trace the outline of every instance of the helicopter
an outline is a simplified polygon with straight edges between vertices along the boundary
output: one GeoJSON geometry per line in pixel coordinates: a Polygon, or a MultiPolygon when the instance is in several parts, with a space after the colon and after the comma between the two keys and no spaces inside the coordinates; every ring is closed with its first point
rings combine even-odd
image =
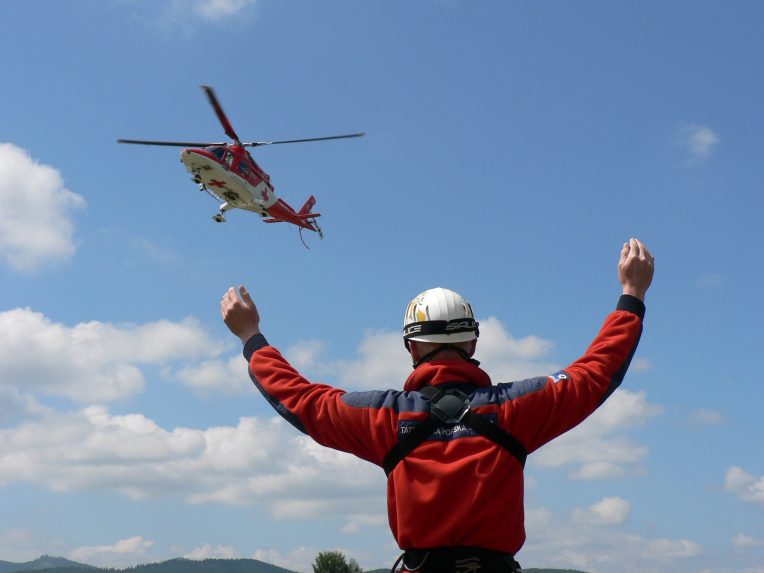
{"type": "Polygon", "coordinates": [[[187,142],[119,139],[117,143],[184,147],[180,154],[180,159],[201,191],[206,192],[220,203],[219,212],[212,217],[214,221],[221,223],[226,221],[225,212],[235,208],[258,213],[265,223],[286,222],[298,226],[301,238],[303,229],[314,231],[323,239],[323,233],[316,220],[321,214],[312,211],[317,199],[312,194],[298,211],[283,200],[277,197],[269,176],[254,160],[246,148],[268,145],[320,141],[360,137],[365,133],[357,133],[301,139],[274,141],[241,142],[223,110],[212,88],[208,86],[201,86],[216,114],[226,135],[231,139],[231,143],[187,142]]]}

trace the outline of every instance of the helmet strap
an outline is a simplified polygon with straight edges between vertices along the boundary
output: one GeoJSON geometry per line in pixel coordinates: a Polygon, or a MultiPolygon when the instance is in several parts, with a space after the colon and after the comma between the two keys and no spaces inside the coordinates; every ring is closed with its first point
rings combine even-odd
{"type": "Polygon", "coordinates": [[[413,368],[415,369],[422,364],[431,360],[439,353],[446,350],[453,350],[465,360],[477,366],[481,363],[474,359],[463,349],[450,343],[446,343],[439,346],[423,356],[417,361],[413,363],[413,368]]]}

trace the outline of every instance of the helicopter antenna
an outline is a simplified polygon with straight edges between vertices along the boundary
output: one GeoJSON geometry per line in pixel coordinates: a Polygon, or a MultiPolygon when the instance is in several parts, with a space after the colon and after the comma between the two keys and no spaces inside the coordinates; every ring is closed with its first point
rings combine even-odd
{"type": "Polygon", "coordinates": [[[303,234],[303,229],[302,227],[298,227],[298,229],[299,235],[303,245],[304,245],[306,249],[310,250],[310,248],[305,241],[303,234]]]}

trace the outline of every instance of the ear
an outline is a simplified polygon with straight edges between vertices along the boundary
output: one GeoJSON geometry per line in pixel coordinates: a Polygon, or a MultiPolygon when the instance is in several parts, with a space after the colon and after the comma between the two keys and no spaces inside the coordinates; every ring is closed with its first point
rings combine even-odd
{"type": "Polygon", "coordinates": [[[470,357],[473,357],[476,350],[477,340],[477,338],[471,341],[470,349],[468,353],[470,357]]]}

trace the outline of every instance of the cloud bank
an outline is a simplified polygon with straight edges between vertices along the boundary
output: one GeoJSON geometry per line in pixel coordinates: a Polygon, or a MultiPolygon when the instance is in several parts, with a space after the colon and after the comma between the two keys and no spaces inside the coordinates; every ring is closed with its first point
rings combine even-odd
{"type": "Polygon", "coordinates": [[[630,509],[629,501],[616,497],[607,497],[585,508],[576,508],[568,516],[555,514],[543,507],[531,508],[526,513],[526,525],[528,540],[520,555],[522,561],[540,566],[562,568],[573,568],[594,573],[605,573],[616,571],[623,573],[641,573],[645,571],[684,571],[695,570],[687,561],[702,556],[703,549],[699,544],[687,539],[652,538],[629,533],[620,527],[627,520],[630,509]]]}
{"type": "Polygon", "coordinates": [[[135,560],[147,556],[149,551],[154,545],[154,541],[146,540],[139,535],[118,541],[112,545],[84,546],[71,551],[68,557],[75,561],[107,567],[124,567],[135,563],[135,560]]]}
{"type": "Polygon", "coordinates": [[[144,389],[145,379],[140,367],[144,365],[158,365],[175,360],[220,353],[223,344],[213,342],[194,319],[175,322],[165,320],[139,325],[117,325],[95,321],[80,323],[71,327],[52,321],[40,313],[25,308],[0,312],[0,391],[15,392],[19,407],[29,409],[35,406],[25,397],[34,393],[61,396],[83,403],[106,402],[134,395],[144,389]]]}
{"type": "Polygon", "coordinates": [[[74,225],[70,214],[86,205],[83,197],[66,189],[61,174],[54,167],[37,162],[24,150],[9,143],[0,143],[0,257],[14,272],[31,273],[69,260],[75,254],[74,225]]]}
{"type": "Polygon", "coordinates": [[[644,392],[631,392],[627,390],[619,389],[591,416],[585,422],[546,445],[529,458],[529,465],[548,468],[570,467],[569,477],[576,479],[605,479],[627,475],[630,468],[633,472],[649,453],[649,448],[636,444],[624,432],[630,428],[643,426],[649,418],[659,415],[664,411],[661,406],[649,403],[644,392]]]}

